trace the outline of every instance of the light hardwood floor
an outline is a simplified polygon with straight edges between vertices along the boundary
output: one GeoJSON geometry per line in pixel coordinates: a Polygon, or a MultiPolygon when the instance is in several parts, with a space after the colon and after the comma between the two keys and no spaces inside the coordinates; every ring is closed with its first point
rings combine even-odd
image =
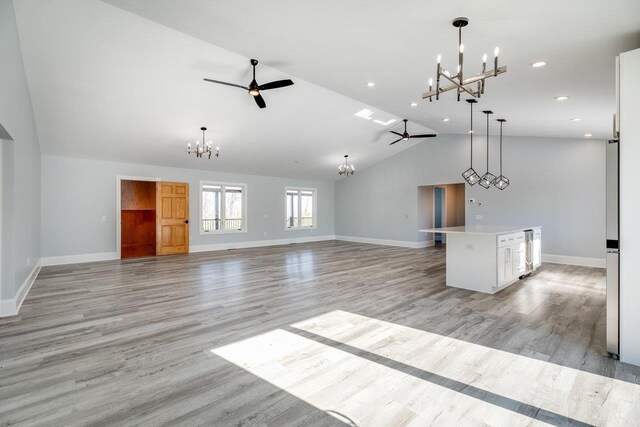
{"type": "Polygon", "coordinates": [[[304,426],[327,425],[391,426],[412,425],[638,425],[640,418],[640,369],[611,360],[604,350],[604,270],[546,264],[537,273],[493,296],[445,287],[444,249],[409,249],[331,241],[305,244],[43,268],[17,317],[0,319],[0,425],[235,425],[304,426]]]}

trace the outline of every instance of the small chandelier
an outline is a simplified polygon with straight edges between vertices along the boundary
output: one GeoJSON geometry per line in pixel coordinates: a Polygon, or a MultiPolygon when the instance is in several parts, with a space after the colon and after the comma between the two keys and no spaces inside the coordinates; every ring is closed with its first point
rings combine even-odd
{"type": "Polygon", "coordinates": [[[482,177],[479,184],[486,189],[490,188],[495,183],[496,179],[495,175],[491,174],[489,171],[489,142],[490,144],[489,135],[489,116],[494,113],[489,110],[484,110],[483,113],[486,114],[487,121],[486,128],[486,148],[487,152],[486,159],[487,164],[486,173],[482,177]]]}
{"type": "Polygon", "coordinates": [[[338,168],[338,174],[340,175],[344,175],[349,176],[354,174],[355,172],[355,168],[353,164],[349,164],[348,161],[348,155],[344,155],[345,160],[345,164],[340,164],[338,168]]]}
{"type": "Polygon", "coordinates": [[[465,171],[462,175],[469,185],[473,186],[480,181],[480,177],[477,172],[473,168],[473,104],[477,103],[476,99],[466,99],[470,106],[470,116],[471,118],[469,135],[470,134],[471,149],[470,164],[470,168],[465,171]]]}
{"type": "Polygon", "coordinates": [[[484,54],[483,59],[482,72],[466,79],[463,76],[463,62],[464,46],[462,43],[462,28],[468,25],[469,21],[467,17],[460,17],[453,20],[452,25],[458,29],[458,60],[457,73],[453,75],[441,66],[441,55],[437,55],[437,73],[435,90],[433,90],[433,79],[429,79],[429,91],[423,94],[421,98],[431,101],[434,95],[437,101],[441,93],[456,89],[457,93],[457,100],[460,101],[460,96],[463,91],[475,98],[479,98],[485,92],[485,79],[507,72],[507,66],[498,67],[498,60],[499,48],[496,47],[494,53],[494,70],[486,70],[487,55],[484,54]],[[446,79],[450,84],[443,86],[440,85],[441,78],[446,79]],[[471,86],[475,84],[475,89],[471,86]]]}
{"type": "Polygon", "coordinates": [[[190,142],[187,145],[187,150],[188,154],[195,154],[197,158],[201,158],[205,155],[208,155],[209,160],[213,153],[217,157],[219,157],[219,147],[215,147],[215,153],[212,148],[212,143],[211,139],[207,144],[205,141],[205,133],[207,129],[205,126],[200,128],[203,134],[202,145],[198,139],[196,142],[195,148],[192,150],[190,142]]]}
{"type": "Polygon", "coordinates": [[[502,154],[503,150],[502,149],[503,125],[506,120],[504,119],[496,119],[500,124],[500,176],[495,180],[494,185],[497,189],[504,190],[510,183],[509,179],[503,175],[502,168],[502,154]]]}

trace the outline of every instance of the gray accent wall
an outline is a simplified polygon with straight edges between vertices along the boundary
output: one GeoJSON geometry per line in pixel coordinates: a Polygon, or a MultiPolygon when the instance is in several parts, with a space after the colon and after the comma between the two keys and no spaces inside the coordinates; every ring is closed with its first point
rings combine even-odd
{"type": "Polygon", "coordinates": [[[0,0],[0,124],[4,130],[0,141],[2,153],[2,222],[0,235],[2,240],[2,260],[0,284],[0,301],[10,301],[15,299],[20,288],[38,264],[40,257],[40,151],[31,102],[30,94],[26,79],[12,0],[0,0]]]}
{"type": "MultiPolygon", "coordinates": [[[[585,138],[574,139],[523,137],[504,137],[504,173],[512,183],[504,192],[494,188],[486,190],[478,185],[471,187],[466,185],[465,220],[467,224],[543,226],[543,254],[603,259],[605,234],[605,141],[585,138]],[[475,203],[469,204],[469,198],[475,198],[475,203]]],[[[427,237],[416,230],[424,224],[424,206],[419,206],[420,186],[462,182],[461,173],[469,167],[469,135],[442,135],[416,144],[412,147],[336,183],[336,235],[411,242],[423,242],[427,237]]],[[[474,168],[482,175],[486,169],[486,137],[476,136],[474,140],[474,168]]],[[[498,176],[498,139],[492,136],[490,140],[490,171],[498,176]]]]}
{"type": "MultiPolygon", "coordinates": [[[[116,252],[116,176],[126,176],[160,178],[164,181],[188,182],[190,187],[190,223],[191,245],[211,245],[280,239],[309,238],[334,235],[334,182],[328,182],[225,173],[210,171],[59,157],[42,156],[42,252],[45,257],[107,253],[116,252]],[[198,226],[199,218],[199,184],[201,180],[247,184],[247,232],[211,235],[200,235],[198,226]],[[285,230],[285,190],[286,186],[317,188],[317,204],[318,210],[317,229],[285,230]]],[[[224,162],[224,157],[217,159],[197,159],[193,157],[193,162],[224,162]]],[[[176,155],[187,155],[180,146],[176,146],[176,155]]]]}

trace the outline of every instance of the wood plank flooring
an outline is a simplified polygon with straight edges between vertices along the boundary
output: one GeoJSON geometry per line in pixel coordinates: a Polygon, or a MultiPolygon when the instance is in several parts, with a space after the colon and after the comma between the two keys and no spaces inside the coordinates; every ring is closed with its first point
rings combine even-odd
{"type": "Polygon", "coordinates": [[[262,425],[274,426],[535,425],[634,425],[640,421],[640,369],[607,358],[604,344],[604,270],[546,264],[532,276],[493,296],[445,287],[445,256],[443,248],[409,249],[332,241],[324,242],[43,268],[17,317],[0,319],[0,425],[262,425]]]}

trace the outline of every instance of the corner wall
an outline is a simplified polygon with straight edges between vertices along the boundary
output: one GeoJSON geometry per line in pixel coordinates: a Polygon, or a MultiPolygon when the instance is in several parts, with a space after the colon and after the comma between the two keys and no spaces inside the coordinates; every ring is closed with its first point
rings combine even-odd
{"type": "Polygon", "coordinates": [[[12,315],[16,313],[37,273],[40,263],[40,151],[32,108],[30,95],[26,79],[12,0],[0,0],[0,103],[0,123],[12,137],[13,141],[2,140],[2,210],[2,276],[0,280],[0,316],[12,315]]]}
{"type": "MultiPolygon", "coordinates": [[[[466,188],[465,224],[469,226],[481,224],[494,225],[543,226],[543,252],[549,259],[569,261],[586,265],[604,266],[605,212],[605,140],[521,137],[506,136],[504,140],[504,173],[512,182],[504,192],[494,188],[486,190],[478,185],[466,188]],[[469,204],[469,198],[476,198],[475,204],[469,204]]],[[[418,246],[426,238],[416,231],[423,220],[418,218],[418,186],[462,182],[461,173],[469,167],[469,138],[465,135],[442,135],[432,140],[427,140],[336,183],[336,235],[360,238],[404,242],[409,246],[418,246]]],[[[474,166],[481,175],[485,172],[485,138],[477,136],[474,140],[474,166]]],[[[494,173],[498,172],[498,139],[491,137],[491,169],[494,173]]]]}

